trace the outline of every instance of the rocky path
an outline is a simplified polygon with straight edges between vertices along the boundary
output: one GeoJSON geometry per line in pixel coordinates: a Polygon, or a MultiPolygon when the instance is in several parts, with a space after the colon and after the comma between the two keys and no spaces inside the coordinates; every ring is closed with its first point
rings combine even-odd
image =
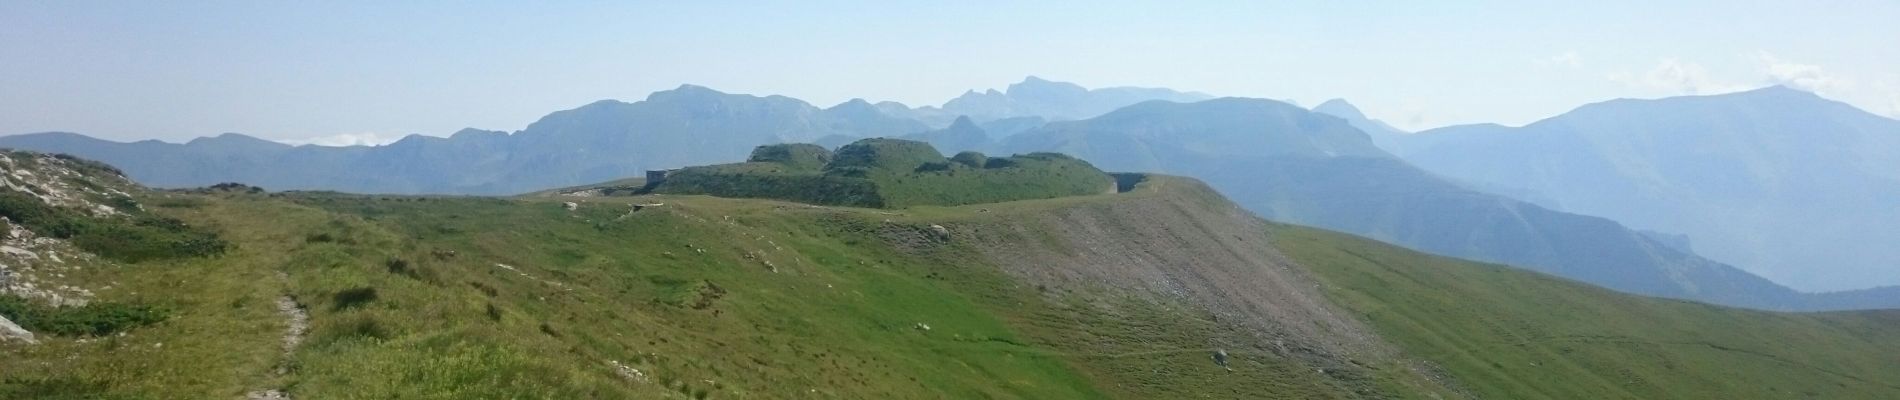
{"type": "Polygon", "coordinates": [[[287,327],[283,340],[283,350],[285,361],[277,368],[277,373],[281,375],[287,373],[289,359],[303,339],[309,327],[309,316],[306,310],[291,297],[287,295],[279,298],[276,303],[278,310],[286,317],[287,327]]]}
{"type": "MultiPolygon", "coordinates": [[[[283,358],[275,370],[275,375],[282,376],[289,373],[290,359],[308,331],[309,327],[309,316],[307,310],[292,297],[287,294],[278,298],[275,304],[278,310],[285,318],[287,327],[283,337],[283,342],[282,346],[283,358]]],[[[292,399],[286,392],[280,389],[267,389],[246,393],[246,400],[287,400],[292,399]]],[[[280,279],[285,277],[280,274],[280,279]]]]}

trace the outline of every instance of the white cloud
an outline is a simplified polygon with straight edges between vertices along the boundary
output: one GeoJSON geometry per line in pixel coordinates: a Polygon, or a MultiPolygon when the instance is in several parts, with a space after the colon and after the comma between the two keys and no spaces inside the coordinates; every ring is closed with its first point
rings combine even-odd
{"type": "Polygon", "coordinates": [[[1611,73],[1606,77],[1611,81],[1638,88],[1660,91],[1670,95],[1700,95],[1729,93],[1769,85],[1781,85],[1814,93],[1823,97],[1847,103],[1871,113],[1900,118],[1900,74],[1883,75],[1877,79],[1870,76],[1850,76],[1831,72],[1819,65],[1803,63],[1787,60],[1766,51],[1758,51],[1752,54],[1740,54],[1739,68],[1729,68],[1736,74],[1718,77],[1700,64],[1671,58],[1662,60],[1657,66],[1645,73],[1636,74],[1625,71],[1611,73]],[[1752,64],[1756,71],[1750,73],[1746,67],[1752,64]]]}
{"type": "Polygon", "coordinates": [[[1851,87],[1853,82],[1828,74],[1818,65],[1796,63],[1784,60],[1766,51],[1758,51],[1755,57],[1762,65],[1762,69],[1770,83],[1777,84],[1821,94],[1836,94],[1851,87]]]}
{"type": "Polygon", "coordinates": [[[1398,116],[1397,120],[1381,120],[1407,132],[1416,132],[1437,127],[1449,120],[1460,120],[1461,115],[1447,115],[1447,113],[1434,113],[1423,105],[1433,103],[1420,101],[1413,99],[1409,99],[1402,102],[1394,109],[1388,109],[1390,115],[1398,116]]]}
{"type": "Polygon", "coordinates": [[[1611,80],[1635,86],[1651,88],[1681,94],[1697,95],[1702,94],[1718,94],[1746,90],[1746,86],[1719,80],[1711,76],[1707,69],[1699,64],[1671,59],[1663,59],[1660,64],[1641,76],[1624,73],[1618,73],[1608,76],[1611,80]]]}
{"type": "Polygon", "coordinates": [[[1900,75],[1896,75],[1882,80],[1876,85],[1877,89],[1884,95],[1887,110],[1884,111],[1889,117],[1900,119],[1900,75]]]}
{"type": "Polygon", "coordinates": [[[1572,50],[1554,56],[1533,60],[1533,63],[1540,67],[1554,67],[1559,66],[1573,68],[1582,68],[1582,60],[1578,52],[1572,50]]]}
{"type": "Polygon", "coordinates": [[[276,139],[278,142],[295,145],[342,146],[377,146],[389,144],[401,139],[404,135],[384,134],[373,132],[363,132],[359,133],[347,133],[334,135],[296,139],[276,139]]]}

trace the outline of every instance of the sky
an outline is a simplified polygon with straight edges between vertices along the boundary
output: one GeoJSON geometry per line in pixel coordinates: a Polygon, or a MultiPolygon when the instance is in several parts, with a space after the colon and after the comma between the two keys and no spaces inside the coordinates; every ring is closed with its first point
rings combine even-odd
{"type": "Polygon", "coordinates": [[[175,142],[232,131],[284,142],[333,144],[384,143],[409,133],[443,136],[465,127],[517,131],[547,113],[603,99],[635,100],[688,82],[732,93],[787,95],[824,107],[855,98],[935,106],[969,89],[1000,88],[1030,75],[1089,86],[1151,86],[1235,96],[1289,99],[1308,107],[1330,98],[1346,98],[1370,115],[1410,131],[1466,123],[1524,124],[1600,100],[1730,92],[1777,84],[1806,89],[1884,116],[1900,115],[1900,1],[1472,1],[874,2],[805,1],[713,2],[293,2],[253,1],[129,2],[0,0],[0,135],[62,130],[122,141],[156,139],[175,142]]]}

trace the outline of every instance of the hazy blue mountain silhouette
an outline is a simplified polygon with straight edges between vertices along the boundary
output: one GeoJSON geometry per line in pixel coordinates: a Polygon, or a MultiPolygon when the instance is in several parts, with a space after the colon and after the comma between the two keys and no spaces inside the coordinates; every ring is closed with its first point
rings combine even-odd
{"type": "Polygon", "coordinates": [[[1849,294],[1805,295],[1730,266],[1705,259],[1603,218],[1561,212],[1497,195],[1472,190],[1412,166],[1376,147],[1368,136],[1347,121],[1271,100],[1229,98],[1186,104],[1162,102],[1143,103],[1088,120],[1053,123],[1012,137],[996,149],[1003,152],[1056,151],[1077,155],[1107,170],[1153,171],[1201,178],[1239,203],[1267,218],[1349,232],[1434,253],[1514,265],[1629,292],[1760,308],[1803,309],[1900,305],[1900,296],[1871,292],[1849,294]]]}
{"type": "Polygon", "coordinates": [[[1351,125],[1368,134],[1377,146],[1390,151],[1399,137],[1409,133],[1378,120],[1370,118],[1355,106],[1343,99],[1336,98],[1324,102],[1310,109],[1314,112],[1338,117],[1345,120],[1351,125]]]}
{"type": "Polygon", "coordinates": [[[279,190],[312,189],[375,193],[428,193],[507,194],[639,175],[646,169],[697,165],[743,159],[755,145],[785,142],[808,142],[824,137],[893,136],[929,130],[922,122],[889,115],[860,99],[823,110],[789,97],[729,94],[685,84],[677,89],[658,92],[639,102],[605,100],[550,114],[514,133],[468,129],[446,138],[413,135],[386,146],[366,147],[289,146],[233,133],[179,144],[150,141],[118,143],[63,132],[0,137],[0,146],[73,154],[122,166],[135,180],[156,187],[195,187],[230,181],[244,182],[279,190]]]}
{"type": "Polygon", "coordinates": [[[1740,93],[1645,100],[1616,100],[1590,105],[1522,127],[1478,125],[1441,128],[1401,137],[1394,149],[1402,157],[1427,170],[1565,210],[1615,219],[1639,228],[1687,235],[1696,253],[1750,269],[1764,276],[1805,289],[1834,290],[1900,284],[1900,208],[1893,202],[1900,197],[1900,122],[1801,91],[1778,86],[1740,93]]]}
{"type": "Polygon", "coordinates": [[[1017,117],[1039,117],[1049,120],[1071,120],[1095,117],[1123,107],[1151,100],[1187,102],[1211,99],[1210,95],[1159,88],[1117,87],[1090,89],[1072,83],[1051,81],[1031,76],[1018,83],[1009,85],[1005,90],[968,91],[944,104],[939,110],[951,116],[968,116],[978,121],[987,121],[1017,117]]]}

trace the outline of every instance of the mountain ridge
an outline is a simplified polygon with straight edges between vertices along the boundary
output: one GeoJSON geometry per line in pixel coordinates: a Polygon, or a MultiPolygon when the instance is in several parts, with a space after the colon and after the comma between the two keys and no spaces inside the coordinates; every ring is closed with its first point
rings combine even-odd
{"type": "Polygon", "coordinates": [[[1834,290],[1900,283],[1892,279],[1856,279],[1875,275],[1895,253],[1869,244],[1900,239],[1900,233],[1883,227],[1900,219],[1900,215],[1871,200],[1900,195],[1900,173],[1886,166],[1900,164],[1900,122],[1785,86],[1729,94],[1655,99],[1622,99],[1596,103],[1521,127],[1477,126],[1440,128],[1403,137],[1397,153],[1420,167],[1555,208],[1613,218],[1642,228],[1685,234],[1693,239],[1697,251],[1809,290],[1834,290]],[[1832,274],[1806,266],[1818,262],[1831,265],[1832,274]]]}
{"type": "Polygon", "coordinates": [[[851,137],[894,135],[927,130],[923,123],[881,114],[859,115],[841,110],[831,113],[790,97],[729,94],[691,84],[653,94],[638,102],[603,100],[546,115],[520,131],[507,133],[466,128],[444,139],[413,134],[391,145],[337,147],[272,145],[252,154],[219,147],[241,138],[229,135],[177,144],[149,141],[126,143],[94,139],[76,134],[43,133],[0,137],[0,146],[79,154],[126,166],[137,180],[157,187],[194,187],[235,180],[278,189],[325,190],[394,193],[454,193],[509,194],[636,175],[647,169],[667,168],[739,158],[757,144],[811,141],[830,134],[851,137]]]}
{"type": "Polygon", "coordinates": [[[1784,287],[1733,268],[1676,251],[1609,220],[1554,211],[1465,188],[1414,168],[1377,148],[1368,135],[1335,118],[1276,101],[1255,99],[1220,99],[1196,103],[1145,103],[1089,120],[1054,123],[1010,138],[1003,151],[1054,151],[1074,154],[1108,170],[1155,171],[1199,177],[1267,219],[1356,233],[1431,252],[1515,265],[1629,292],[1770,309],[1826,308],[1784,287]]]}

